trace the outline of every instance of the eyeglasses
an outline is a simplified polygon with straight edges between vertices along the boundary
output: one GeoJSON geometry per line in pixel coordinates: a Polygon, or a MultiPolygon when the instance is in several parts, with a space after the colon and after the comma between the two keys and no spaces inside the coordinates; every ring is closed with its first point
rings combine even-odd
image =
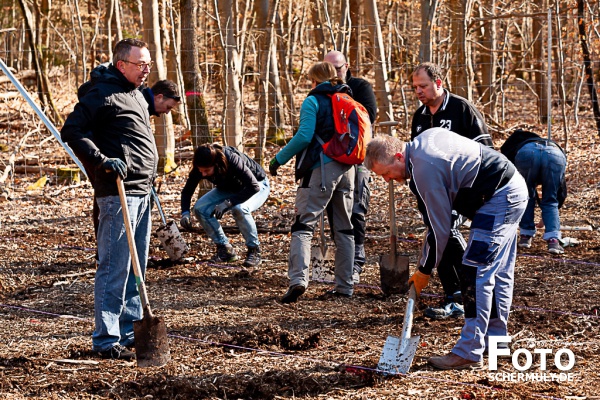
{"type": "Polygon", "coordinates": [[[152,68],[155,62],[151,61],[148,63],[140,62],[142,63],[136,63],[125,60],[122,60],[123,62],[135,65],[137,67],[139,71],[144,71],[147,67],[149,71],[152,68]]]}
{"type": "Polygon", "coordinates": [[[346,63],[343,64],[339,66],[335,66],[333,67],[337,70],[335,71],[339,71],[346,66],[346,63]]]}

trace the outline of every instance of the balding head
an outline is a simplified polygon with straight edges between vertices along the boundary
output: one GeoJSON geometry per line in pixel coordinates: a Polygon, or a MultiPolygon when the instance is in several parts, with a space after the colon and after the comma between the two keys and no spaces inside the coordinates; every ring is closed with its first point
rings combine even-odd
{"type": "Polygon", "coordinates": [[[323,61],[331,63],[335,67],[337,76],[342,79],[345,80],[347,74],[348,66],[346,59],[343,53],[333,50],[326,54],[323,61]]]}

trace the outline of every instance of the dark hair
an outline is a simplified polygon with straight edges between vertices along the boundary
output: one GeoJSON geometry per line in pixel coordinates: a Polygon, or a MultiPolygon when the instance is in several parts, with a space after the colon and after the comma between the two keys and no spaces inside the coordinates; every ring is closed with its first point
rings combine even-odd
{"type": "Polygon", "coordinates": [[[193,165],[194,168],[203,167],[208,167],[215,166],[215,174],[222,175],[227,172],[228,164],[222,145],[216,144],[203,144],[196,149],[194,154],[193,165]]]}
{"type": "Polygon", "coordinates": [[[127,61],[132,47],[147,48],[147,43],[143,41],[136,39],[132,38],[128,38],[122,40],[117,43],[113,51],[113,59],[112,64],[116,66],[118,61],[127,61]]]}
{"type": "Polygon", "coordinates": [[[161,94],[165,97],[173,99],[178,102],[182,100],[178,93],[177,86],[173,81],[169,80],[158,80],[151,88],[154,95],[161,94]]]}
{"type": "Polygon", "coordinates": [[[413,72],[413,75],[417,74],[421,70],[425,71],[432,81],[443,80],[443,75],[441,69],[437,64],[430,62],[425,62],[418,65],[413,72]]]}

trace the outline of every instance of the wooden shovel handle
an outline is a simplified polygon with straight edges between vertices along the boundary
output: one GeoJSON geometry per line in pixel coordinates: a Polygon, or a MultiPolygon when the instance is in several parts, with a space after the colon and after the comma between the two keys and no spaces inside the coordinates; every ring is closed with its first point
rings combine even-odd
{"type": "Polygon", "coordinates": [[[133,233],[132,226],[128,209],[124,185],[120,175],[117,178],[117,184],[122,210],[128,243],[135,277],[139,292],[144,313],[152,317],[147,294],[141,270],[137,251],[133,233]]]}
{"type": "Polygon", "coordinates": [[[395,208],[394,189],[394,185],[393,180],[390,179],[388,183],[389,195],[389,210],[390,230],[391,254],[395,261],[396,258],[397,246],[397,234],[396,215],[395,208]]]}

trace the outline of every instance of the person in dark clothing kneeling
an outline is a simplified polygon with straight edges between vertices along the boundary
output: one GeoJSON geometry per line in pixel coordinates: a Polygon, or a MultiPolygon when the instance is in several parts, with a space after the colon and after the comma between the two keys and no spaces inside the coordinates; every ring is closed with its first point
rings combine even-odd
{"type": "Polygon", "coordinates": [[[193,208],[193,212],[206,233],[217,246],[216,254],[212,261],[217,262],[232,262],[238,259],[236,252],[226,236],[219,222],[223,215],[227,212],[231,213],[245,241],[248,250],[244,266],[255,267],[261,263],[259,241],[256,225],[251,213],[262,206],[269,196],[270,190],[269,182],[263,168],[257,163],[245,154],[230,146],[223,147],[218,144],[204,144],[196,149],[193,161],[193,167],[181,194],[181,205],[182,215],[180,223],[183,228],[190,230],[194,227],[190,211],[191,200],[195,190],[202,179],[206,179],[216,187],[198,199],[193,208]]]}

